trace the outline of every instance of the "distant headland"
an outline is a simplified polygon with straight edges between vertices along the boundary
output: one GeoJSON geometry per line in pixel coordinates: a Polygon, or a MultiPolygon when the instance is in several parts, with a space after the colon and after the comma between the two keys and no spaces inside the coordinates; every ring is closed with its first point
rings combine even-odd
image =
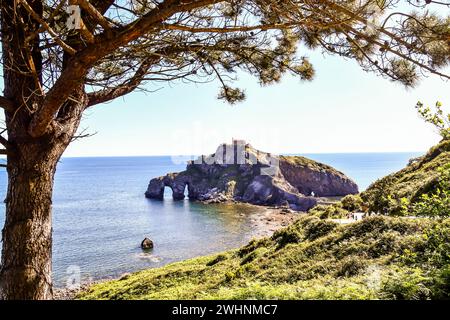
{"type": "Polygon", "coordinates": [[[231,201],[270,206],[285,206],[297,211],[307,211],[318,203],[317,197],[332,197],[358,193],[358,185],[344,174],[330,166],[299,156],[280,156],[257,150],[244,140],[237,140],[233,139],[231,144],[224,143],[219,146],[214,154],[201,156],[187,164],[186,170],[178,173],[172,173],[152,179],[145,194],[147,198],[163,199],[165,186],[171,188],[175,200],[185,199],[185,191],[187,187],[189,199],[212,203],[231,201]]]}

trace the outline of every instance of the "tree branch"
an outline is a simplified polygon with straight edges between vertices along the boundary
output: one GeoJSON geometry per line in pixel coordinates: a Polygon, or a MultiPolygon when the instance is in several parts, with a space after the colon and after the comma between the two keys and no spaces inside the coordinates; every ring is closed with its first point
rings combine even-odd
{"type": "Polygon", "coordinates": [[[307,23],[303,23],[303,21],[297,21],[290,23],[270,24],[266,24],[251,26],[222,27],[207,27],[203,28],[199,27],[193,27],[182,25],[168,24],[164,24],[161,29],[172,30],[184,31],[194,33],[223,33],[244,32],[256,30],[263,30],[261,31],[276,29],[285,29],[294,27],[300,24],[305,24],[314,26],[318,24],[307,23]]]}
{"type": "Polygon", "coordinates": [[[0,135],[0,144],[4,146],[7,150],[10,146],[9,141],[4,137],[0,135]]]}
{"type": "Polygon", "coordinates": [[[0,107],[2,108],[6,111],[10,112],[14,112],[15,107],[13,102],[12,101],[8,99],[3,96],[0,96],[0,107]]]}
{"type": "Polygon", "coordinates": [[[38,137],[44,135],[59,109],[76,87],[82,84],[87,72],[97,61],[118,48],[138,38],[148,32],[153,28],[160,27],[162,22],[169,17],[176,13],[192,10],[210,4],[219,2],[222,0],[166,0],[157,7],[146,14],[137,20],[121,28],[114,28],[111,33],[103,32],[95,37],[96,39],[95,43],[88,46],[70,59],[68,63],[69,67],[64,70],[54,85],[48,92],[41,106],[35,113],[30,124],[28,131],[32,137],[38,137]]]}
{"type": "Polygon", "coordinates": [[[146,59],[140,66],[133,76],[129,79],[123,83],[113,88],[106,89],[95,92],[88,94],[88,103],[87,107],[90,107],[94,105],[110,101],[121,96],[123,96],[131,92],[137,88],[145,77],[146,74],[150,67],[159,60],[162,58],[159,56],[154,56],[154,57],[146,59]]]}
{"type": "Polygon", "coordinates": [[[42,19],[33,9],[27,2],[26,0],[20,0],[20,2],[23,6],[31,15],[34,19],[42,25],[52,37],[54,41],[58,43],[66,52],[72,55],[76,53],[76,50],[75,50],[64,42],[64,41],[60,39],[58,35],[47,23],[47,22],[42,19]]]}
{"type": "Polygon", "coordinates": [[[85,0],[78,0],[78,3],[82,9],[89,13],[90,16],[100,25],[106,30],[107,30],[113,27],[111,23],[104,18],[103,16],[89,1],[85,0]]]}

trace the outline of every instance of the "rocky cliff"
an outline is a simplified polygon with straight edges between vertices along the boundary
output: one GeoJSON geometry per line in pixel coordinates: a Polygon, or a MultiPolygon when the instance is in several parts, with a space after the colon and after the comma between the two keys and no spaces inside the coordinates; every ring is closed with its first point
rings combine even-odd
{"type": "Polygon", "coordinates": [[[164,190],[166,186],[172,189],[174,200],[185,199],[185,190],[187,187],[189,199],[210,202],[220,202],[230,200],[262,205],[284,205],[296,210],[305,211],[317,204],[317,197],[326,196],[341,196],[358,193],[358,188],[356,184],[342,173],[329,166],[301,157],[272,155],[255,149],[250,145],[242,141],[235,141],[231,144],[224,144],[219,146],[214,154],[200,157],[193,161],[189,162],[185,171],[177,173],[171,173],[164,176],[152,179],[145,194],[147,198],[163,199],[164,190]]]}

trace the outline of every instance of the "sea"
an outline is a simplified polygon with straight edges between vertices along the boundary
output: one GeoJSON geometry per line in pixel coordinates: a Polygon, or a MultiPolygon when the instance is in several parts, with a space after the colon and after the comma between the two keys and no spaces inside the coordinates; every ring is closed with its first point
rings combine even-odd
{"type": "MultiPolygon", "coordinates": [[[[172,201],[171,190],[166,188],[164,201],[146,199],[144,194],[150,179],[171,172],[184,171],[185,163],[169,156],[155,156],[153,157],[100,157],[62,158],[58,165],[55,181],[53,201],[53,280],[56,287],[74,286],[78,283],[118,277],[126,273],[160,266],[177,261],[238,247],[249,241],[254,233],[252,229],[252,216],[257,208],[240,205],[207,205],[189,201],[172,201]],[[140,248],[140,243],[146,236],[154,241],[154,250],[144,251],[140,248]]],[[[411,152],[407,153],[359,153],[325,154],[301,154],[311,159],[330,165],[343,172],[354,180],[362,191],[379,178],[403,168],[411,158],[418,157],[420,153],[411,152]]],[[[3,168],[0,172],[0,200],[5,198],[7,183],[7,174],[3,168]]],[[[0,226],[4,225],[5,211],[5,204],[0,202],[0,226]]]]}

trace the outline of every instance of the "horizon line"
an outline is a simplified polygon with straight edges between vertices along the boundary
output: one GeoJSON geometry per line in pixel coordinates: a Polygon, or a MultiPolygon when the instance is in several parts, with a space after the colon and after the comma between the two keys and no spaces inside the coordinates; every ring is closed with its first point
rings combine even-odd
{"type": "MultiPolygon", "coordinates": [[[[366,151],[356,152],[352,151],[346,152],[315,152],[293,153],[278,153],[280,154],[270,153],[275,155],[290,156],[314,155],[319,154],[329,155],[334,154],[377,154],[414,153],[424,153],[428,150],[413,150],[409,151],[366,151]]],[[[197,157],[205,154],[190,155],[164,154],[157,154],[153,155],[83,155],[75,156],[77,155],[62,156],[61,159],[68,158],[112,158],[141,157],[181,157],[185,158],[192,157],[197,157]]]]}

